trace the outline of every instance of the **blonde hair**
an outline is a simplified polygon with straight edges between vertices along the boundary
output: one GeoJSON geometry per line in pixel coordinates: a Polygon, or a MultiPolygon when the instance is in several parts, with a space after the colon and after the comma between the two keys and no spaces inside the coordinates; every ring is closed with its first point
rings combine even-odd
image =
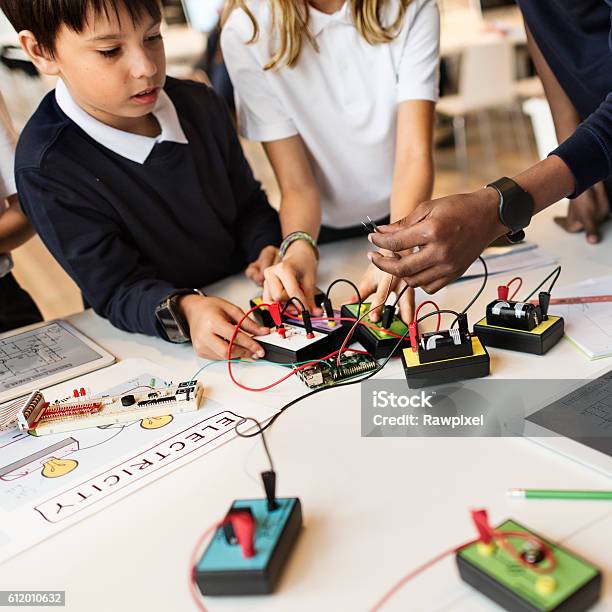
{"type": "MultiPolygon", "coordinates": [[[[264,69],[278,68],[282,64],[293,68],[297,63],[306,39],[318,52],[318,46],[308,27],[309,19],[309,7],[308,0],[270,0],[272,11],[271,31],[274,32],[278,25],[279,43],[278,48],[271,52],[270,60],[264,69]]],[[[345,0],[349,3],[353,21],[360,35],[371,45],[388,43],[396,37],[402,24],[406,10],[412,0],[399,0],[399,6],[396,18],[390,25],[383,25],[382,14],[391,0],[345,0]]],[[[246,44],[251,44],[257,41],[259,36],[259,26],[253,14],[248,7],[245,0],[227,0],[222,17],[223,26],[234,9],[242,9],[251,21],[253,28],[253,34],[246,44]]]]}

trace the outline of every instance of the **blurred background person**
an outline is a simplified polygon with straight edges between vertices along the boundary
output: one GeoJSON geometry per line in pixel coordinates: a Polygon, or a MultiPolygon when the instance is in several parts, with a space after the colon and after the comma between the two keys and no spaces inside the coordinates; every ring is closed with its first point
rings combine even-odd
{"type": "Polygon", "coordinates": [[[19,286],[12,273],[13,262],[9,252],[20,246],[35,234],[22,211],[16,193],[14,174],[14,150],[16,142],[16,134],[11,122],[4,100],[0,93],[0,333],[19,327],[42,321],[42,315],[30,295],[19,286]]]}

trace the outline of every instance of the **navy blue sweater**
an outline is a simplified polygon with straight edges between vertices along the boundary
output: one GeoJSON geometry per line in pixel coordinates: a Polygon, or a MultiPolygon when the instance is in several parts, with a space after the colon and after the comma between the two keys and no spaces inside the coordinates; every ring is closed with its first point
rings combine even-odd
{"type": "Polygon", "coordinates": [[[612,54],[609,49],[610,21],[610,9],[603,0],[518,0],[524,19],[551,69],[581,118],[584,119],[597,109],[608,93],[612,92],[612,54]]]}
{"type": "Polygon", "coordinates": [[[98,144],[60,110],[53,91],[45,97],[25,128],[16,149],[16,180],[23,208],[49,250],[78,285],[89,305],[120,329],[165,337],[154,316],[156,306],[176,289],[201,287],[241,270],[258,256],[263,247],[280,243],[280,228],[277,213],[272,209],[248,165],[225,106],[210,88],[196,83],[168,78],[165,89],[173,102],[189,144],[158,143],[144,164],[135,163],[98,144]]]}
{"type": "Polygon", "coordinates": [[[526,20],[538,45],[554,73],[581,116],[587,118],[574,133],[552,153],[564,160],[574,175],[576,182],[574,197],[596,183],[612,176],[612,89],[609,85],[612,81],[612,43],[611,18],[612,0],[518,0],[526,20]]]}

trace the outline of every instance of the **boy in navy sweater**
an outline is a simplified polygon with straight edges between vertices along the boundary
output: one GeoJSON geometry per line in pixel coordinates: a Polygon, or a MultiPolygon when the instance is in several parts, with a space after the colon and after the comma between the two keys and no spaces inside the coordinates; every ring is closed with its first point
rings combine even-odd
{"type": "MultiPolygon", "coordinates": [[[[25,128],[18,143],[15,170],[22,206],[46,245],[80,287],[88,304],[120,329],[159,336],[175,342],[191,340],[197,353],[208,358],[226,358],[227,341],[243,311],[219,297],[205,296],[199,288],[246,268],[248,276],[257,282],[263,281],[263,269],[273,262],[280,236],[278,219],[244,157],[226,108],[212,90],[201,84],[166,78],[164,47],[160,31],[161,15],[159,0],[0,0],[0,5],[19,34],[21,45],[41,72],[59,77],[57,88],[45,98],[25,128]]],[[[239,332],[232,357],[263,357],[262,347],[249,336],[268,332],[248,318],[239,332]]]]}

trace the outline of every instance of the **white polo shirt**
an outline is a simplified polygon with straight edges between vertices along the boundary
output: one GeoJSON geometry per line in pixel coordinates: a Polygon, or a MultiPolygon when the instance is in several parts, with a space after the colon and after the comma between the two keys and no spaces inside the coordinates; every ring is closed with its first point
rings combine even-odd
{"type": "MultiPolygon", "coordinates": [[[[309,27],[319,46],[319,53],[305,40],[297,67],[263,70],[270,59],[270,49],[277,49],[276,37],[270,35],[271,12],[268,0],[249,0],[247,4],[258,22],[260,31],[258,41],[249,45],[245,44],[252,36],[252,25],[246,13],[238,8],[232,12],[222,32],[222,48],[226,64],[235,88],[241,134],[248,139],[265,142],[287,138],[299,134],[307,147],[321,196],[323,225],[340,228],[357,225],[365,215],[378,219],[388,214],[395,153],[397,105],[406,100],[438,100],[439,16],[436,0],[413,0],[408,7],[398,36],[388,44],[369,45],[353,25],[348,2],[336,13],[328,15],[309,6],[310,18],[309,27]]],[[[386,20],[391,23],[397,14],[398,0],[390,0],[386,20]]]]}
{"type": "Polygon", "coordinates": [[[63,112],[92,138],[100,144],[125,158],[140,164],[144,163],[157,143],[168,141],[187,145],[188,141],[183,130],[175,107],[172,101],[165,91],[161,90],[152,113],[158,121],[161,131],[157,137],[151,137],[131,133],[114,128],[96,119],[81,108],[73,98],[62,79],[58,79],[55,91],[56,101],[63,112]]]}

